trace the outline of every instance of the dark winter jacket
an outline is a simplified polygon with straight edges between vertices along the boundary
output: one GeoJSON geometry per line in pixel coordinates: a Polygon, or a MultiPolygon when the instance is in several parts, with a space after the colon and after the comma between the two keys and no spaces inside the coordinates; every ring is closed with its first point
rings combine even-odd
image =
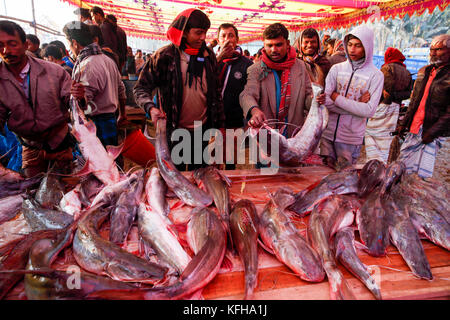
{"type": "MultiPolygon", "coordinates": [[[[450,63],[439,69],[431,85],[425,107],[425,116],[423,126],[423,132],[422,137],[428,136],[433,139],[440,137],[445,137],[450,136],[450,63]]],[[[433,68],[432,64],[419,69],[411,96],[408,110],[402,123],[402,127],[409,130],[416,112],[421,101],[428,79],[433,68]]]]}
{"type": "Polygon", "coordinates": [[[412,78],[410,72],[403,65],[396,63],[388,63],[390,64],[383,65],[380,70],[383,72],[384,78],[384,90],[389,93],[390,97],[386,98],[382,95],[381,102],[388,105],[394,102],[401,105],[402,100],[408,99],[410,97],[412,88],[412,78]]]}

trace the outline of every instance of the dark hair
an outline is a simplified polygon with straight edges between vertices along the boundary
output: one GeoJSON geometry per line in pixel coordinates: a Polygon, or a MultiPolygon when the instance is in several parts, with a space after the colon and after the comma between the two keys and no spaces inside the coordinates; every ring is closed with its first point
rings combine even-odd
{"type": "Polygon", "coordinates": [[[106,19],[108,19],[114,23],[117,23],[117,19],[114,15],[110,14],[108,14],[107,16],[106,14],[106,19]]]}
{"type": "Polygon", "coordinates": [[[26,35],[22,27],[14,22],[6,20],[0,20],[0,31],[2,31],[6,33],[11,36],[14,36],[16,32],[23,43],[25,43],[26,39],[26,35]]]}
{"type": "Polygon", "coordinates": [[[63,57],[62,53],[60,48],[55,45],[48,45],[43,51],[43,57],[48,57],[50,56],[58,60],[61,60],[63,57]]]}
{"type": "Polygon", "coordinates": [[[350,33],[347,37],[347,42],[353,39],[361,40],[359,38],[351,34],[350,33]]]}
{"type": "Polygon", "coordinates": [[[289,33],[287,29],[283,24],[279,23],[274,23],[265,28],[264,32],[263,33],[263,39],[275,39],[281,36],[282,37],[288,41],[289,33]]]}
{"type": "Polygon", "coordinates": [[[306,28],[302,33],[302,38],[312,38],[317,37],[318,42],[319,40],[319,35],[315,29],[313,28],[306,28]]]}
{"type": "Polygon", "coordinates": [[[64,34],[65,34],[69,41],[74,40],[75,40],[81,45],[84,47],[92,43],[93,41],[89,26],[85,24],[78,21],[73,21],[66,24],[63,29],[64,34]]]}
{"type": "Polygon", "coordinates": [[[91,8],[89,12],[92,14],[100,14],[101,17],[105,17],[105,15],[103,11],[100,7],[96,6],[95,6],[91,8]]]}
{"type": "Polygon", "coordinates": [[[89,30],[92,36],[93,39],[93,41],[96,36],[98,40],[98,45],[101,46],[105,43],[104,42],[103,36],[101,30],[101,28],[97,25],[89,25],[89,30]]]}
{"type": "Polygon", "coordinates": [[[244,55],[250,55],[250,54],[249,50],[245,49],[244,51],[244,55]]]}
{"type": "Polygon", "coordinates": [[[334,47],[334,45],[336,41],[336,40],[337,39],[332,38],[328,39],[325,43],[327,45],[332,45],[330,46],[334,47]]]}
{"type": "Polygon", "coordinates": [[[221,24],[218,28],[217,35],[219,36],[220,31],[223,29],[233,28],[235,32],[236,37],[239,38],[238,34],[238,30],[237,29],[233,24],[229,23],[225,23],[221,24]]]}
{"type": "Polygon", "coordinates": [[[141,52],[142,54],[142,50],[141,49],[137,49],[136,53],[139,52],[141,52]]]}
{"type": "Polygon", "coordinates": [[[26,34],[26,39],[30,41],[32,43],[36,45],[40,45],[40,41],[39,39],[36,35],[30,34],[26,34]]]}
{"type": "Polygon", "coordinates": [[[66,55],[66,51],[67,51],[65,46],[64,43],[58,40],[54,40],[49,43],[49,45],[54,45],[58,47],[61,51],[64,57],[66,55]]]}
{"type": "Polygon", "coordinates": [[[189,32],[190,29],[194,28],[198,28],[206,30],[210,29],[211,23],[208,17],[205,13],[200,10],[195,9],[191,14],[184,29],[185,32],[189,32]]]}
{"type": "Polygon", "coordinates": [[[91,19],[90,10],[85,8],[78,8],[74,11],[74,15],[75,14],[79,15],[84,18],[91,19]]]}

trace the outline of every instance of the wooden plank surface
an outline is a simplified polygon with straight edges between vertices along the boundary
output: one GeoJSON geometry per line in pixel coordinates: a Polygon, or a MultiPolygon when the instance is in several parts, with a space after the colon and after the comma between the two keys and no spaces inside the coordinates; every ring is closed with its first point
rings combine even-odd
{"type": "MultiPolygon", "coordinates": [[[[372,275],[379,285],[383,299],[450,299],[450,252],[426,240],[422,241],[434,279],[431,281],[419,279],[413,275],[401,256],[393,245],[389,245],[387,256],[379,258],[371,256],[362,251],[358,251],[358,255],[363,263],[370,268],[372,275]]],[[[238,170],[225,172],[233,181],[231,188],[232,200],[237,201],[243,197],[254,201],[258,211],[262,210],[268,199],[267,192],[273,192],[282,186],[287,186],[297,192],[319,181],[333,171],[325,167],[305,167],[281,171],[278,175],[270,176],[259,175],[260,170],[238,170]]],[[[258,300],[329,300],[329,285],[327,279],[320,283],[312,283],[302,280],[273,256],[264,251],[260,246],[258,282],[253,299],[258,300]]],[[[238,257],[230,257],[233,264],[232,270],[222,269],[212,282],[203,291],[204,299],[242,299],[244,292],[244,273],[238,257]]],[[[375,299],[368,289],[339,263],[339,267],[358,300],[371,300],[375,299]]],[[[308,216],[296,223],[304,233],[308,220],[308,216]]]]}

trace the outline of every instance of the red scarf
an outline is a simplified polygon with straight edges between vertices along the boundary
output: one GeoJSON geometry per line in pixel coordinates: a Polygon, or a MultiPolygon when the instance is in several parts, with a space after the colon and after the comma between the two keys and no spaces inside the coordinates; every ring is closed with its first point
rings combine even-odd
{"type": "Polygon", "coordinates": [[[197,56],[199,52],[200,49],[196,49],[190,46],[188,45],[190,44],[185,43],[186,47],[183,51],[190,55],[197,56]]]}
{"type": "Polygon", "coordinates": [[[281,82],[281,96],[278,117],[279,122],[284,122],[289,110],[291,93],[291,81],[290,72],[291,68],[294,64],[296,59],[296,50],[291,45],[288,50],[287,57],[285,61],[281,62],[275,62],[270,59],[264,50],[262,50],[262,60],[267,67],[278,71],[282,71],[281,82]]]}
{"type": "Polygon", "coordinates": [[[224,78],[225,72],[227,69],[229,65],[233,64],[234,61],[236,61],[243,55],[242,50],[238,45],[232,55],[232,57],[227,59],[223,59],[223,63],[224,63],[223,67],[219,75],[219,79],[221,84],[223,85],[224,83],[224,78]]]}
{"type": "Polygon", "coordinates": [[[390,47],[386,50],[385,55],[385,62],[383,65],[383,66],[390,63],[395,63],[403,65],[405,67],[407,66],[402,62],[406,59],[404,56],[399,50],[395,48],[390,47]]]}

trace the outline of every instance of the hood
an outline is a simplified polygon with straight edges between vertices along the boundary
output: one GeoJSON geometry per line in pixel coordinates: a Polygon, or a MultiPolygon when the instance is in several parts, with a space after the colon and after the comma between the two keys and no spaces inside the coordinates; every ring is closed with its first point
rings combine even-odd
{"type": "MultiPolygon", "coordinates": [[[[294,47],[297,51],[299,56],[303,56],[303,54],[301,48],[301,44],[303,36],[303,34],[306,29],[302,31],[301,30],[299,37],[295,40],[294,47]]],[[[318,55],[321,51],[321,43],[320,38],[318,32],[314,29],[315,34],[317,35],[318,43],[318,48],[316,54],[318,55]]]]}
{"type": "Polygon", "coordinates": [[[183,33],[190,16],[192,12],[196,10],[195,8],[191,8],[183,11],[175,18],[169,27],[167,33],[167,37],[175,46],[179,47],[181,44],[183,33]]]}
{"type": "Polygon", "coordinates": [[[362,68],[369,64],[372,64],[373,60],[373,56],[374,36],[373,30],[364,25],[360,25],[349,32],[344,38],[344,49],[350,63],[351,63],[351,59],[349,58],[347,48],[348,38],[350,34],[358,38],[362,43],[364,47],[365,51],[365,58],[363,63],[360,68],[362,68]]]}

